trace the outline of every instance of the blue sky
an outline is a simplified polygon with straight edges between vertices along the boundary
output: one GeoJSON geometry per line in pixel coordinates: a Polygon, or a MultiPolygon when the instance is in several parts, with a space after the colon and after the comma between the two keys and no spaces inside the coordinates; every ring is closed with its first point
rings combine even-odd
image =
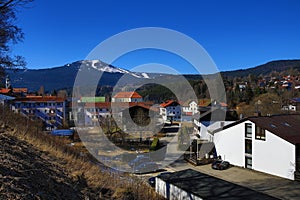
{"type": "MultiPolygon", "coordinates": [[[[23,30],[25,34],[24,42],[14,46],[14,53],[23,55],[28,63],[27,67],[32,69],[59,66],[75,61],[84,59],[93,48],[104,40],[120,32],[130,29],[142,27],[162,27],[172,29],[184,33],[195,40],[204,47],[221,71],[252,67],[272,60],[300,58],[300,4],[297,0],[225,1],[206,0],[192,1],[167,0],[163,1],[154,0],[150,1],[126,1],[96,0],[76,1],[66,0],[62,1],[54,0],[35,0],[28,9],[22,9],[18,16],[18,24],[23,30]]],[[[187,62],[175,56],[165,52],[150,50],[142,52],[134,52],[120,58],[113,64],[123,68],[130,69],[145,63],[161,63],[172,67],[182,73],[195,73],[187,62]]]]}

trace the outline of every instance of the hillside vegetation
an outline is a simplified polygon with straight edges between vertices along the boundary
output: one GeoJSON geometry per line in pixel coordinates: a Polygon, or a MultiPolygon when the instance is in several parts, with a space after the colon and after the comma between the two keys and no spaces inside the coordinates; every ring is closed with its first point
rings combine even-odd
{"type": "Polygon", "coordinates": [[[0,139],[1,143],[0,154],[0,199],[161,199],[161,197],[155,193],[153,189],[141,180],[129,174],[124,174],[107,170],[103,170],[104,166],[100,168],[101,164],[95,164],[88,155],[83,155],[75,149],[67,145],[71,142],[70,140],[51,136],[41,132],[40,124],[29,120],[18,115],[12,113],[8,110],[0,110],[0,139]]]}
{"type": "Polygon", "coordinates": [[[255,67],[244,69],[229,71],[221,72],[222,76],[231,77],[244,77],[249,75],[250,74],[257,76],[263,75],[267,75],[275,71],[278,72],[282,72],[291,69],[300,69],[300,60],[295,60],[282,60],[272,61],[255,67]]]}

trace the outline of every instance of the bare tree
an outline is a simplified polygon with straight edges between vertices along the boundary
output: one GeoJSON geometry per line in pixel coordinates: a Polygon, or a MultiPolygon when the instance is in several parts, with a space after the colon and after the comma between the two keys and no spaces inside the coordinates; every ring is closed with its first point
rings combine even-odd
{"type": "Polygon", "coordinates": [[[0,71],[0,76],[4,76],[4,69],[11,68],[25,67],[26,63],[23,57],[18,55],[11,55],[11,45],[19,42],[23,40],[24,36],[23,32],[19,27],[15,25],[16,18],[16,14],[19,8],[23,7],[34,0],[0,0],[0,71]]]}

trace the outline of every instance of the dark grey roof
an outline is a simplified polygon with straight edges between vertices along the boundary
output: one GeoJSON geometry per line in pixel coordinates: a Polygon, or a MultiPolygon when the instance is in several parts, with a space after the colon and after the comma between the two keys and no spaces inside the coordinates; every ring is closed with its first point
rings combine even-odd
{"type": "Polygon", "coordinates": [[[265,200],[278,199],[268,195],[243,187],[233,183],[228,182],[224,180],[213,177],[191,169],[179,171],[178,172],[162,174],[157,177],[168,183],[176,186],[184,190],[201,198],[214,200],[220,199],[237,200],[241,199],[243,200],[247,199],[254,200],[260,199],[261,200],[265,200]]]}
{"type": "Polygon", "coordinates": [[[280,115],[264,116],[250,117],[244,118],[233,123],[216,130],[213,132],[215,133],[220,131],[234,126],[238,124],[248,120],[253,122],[254,123],[258,126],[271,132],[272,133],[293,144],[300,144],[300,115],[298,114],[291,114],[287,115],[280,115]]]}

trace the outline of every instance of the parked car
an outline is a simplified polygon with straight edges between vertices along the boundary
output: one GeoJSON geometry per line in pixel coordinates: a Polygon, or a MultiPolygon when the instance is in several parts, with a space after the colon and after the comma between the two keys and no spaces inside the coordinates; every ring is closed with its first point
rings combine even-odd
{"type": "Polygon", "coordinates": [[[150,157],[143,155],[138,155],[137,157],[128,163],[128,164],[131,168],[135,168],[137,166],[141,165],[143,163],[150,162],[150,160],[151,162],[150,157]]]}
{"type": "Polygon", "coordinates": [[[159,167],[155,162],[147,162],[143,163],[134,168],[134,173],[140,174],[143,173],[154,172],[158,171],[159,167]]]}
{"type": "Polygon", "coordinates": [[[229,168],[230,167],[230,163],[226,161],[221,160],[217,159],[219,160],[214,160],[212,163],[211,167],[213,168],[211,169],[220,170],[224,170],[229,168]]]}

